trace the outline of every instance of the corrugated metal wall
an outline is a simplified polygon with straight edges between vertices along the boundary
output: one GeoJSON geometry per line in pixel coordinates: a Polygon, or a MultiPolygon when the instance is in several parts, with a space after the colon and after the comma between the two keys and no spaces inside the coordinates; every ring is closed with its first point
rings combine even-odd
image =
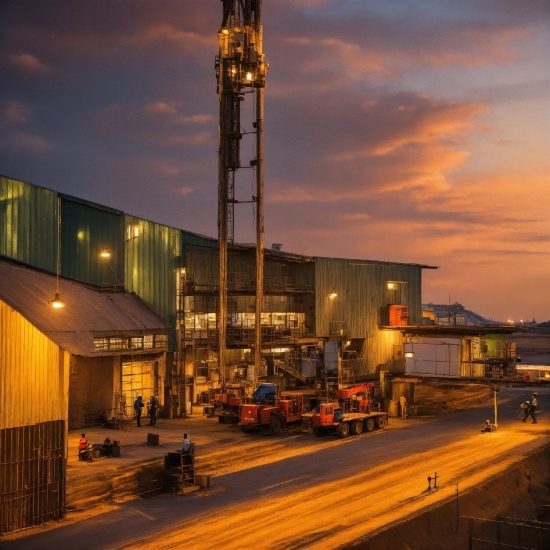
{"type": "Polygon", "coordinates": [[[66,500],[65,493],[66,449],[66,423],[62,421],[53,421],[27,426],[0,430],[0,535],[6,534],[64,517],[66,500]]]}
{"type": "MultiPolygon", "coordinates": [[[[181,262],[180,251],[182,231],[132,216],[125,215],[125,229],[137,227],[140,235],[136,238],[131,238],[126,244],[126,271],[125,281],[127,290],[136,294],[147,303],[164,319],[174,328],[176,323],[176,271],[180,266],[181,262]]],[[[169,341],[170,351],[177,350],[175,330],[172,328],[169,341]]]]}
{"type": "Polygon", "coordinates": [[[372,374],[381,366],[385,367],[395,358],[396,346],[400,348],[402,341],[400,332],[392,330],[380,330],[380,326],[388,325],[388,304],[404,305],[408,307],[410,324],[420,323],[421,311],[421,266],[417,265],[328,258],[316,258],[316,304],[315,331],[317,335],[331,335],[343,330],[343,335],[348,338],[365,339],[366,372],[361,374],[372,374]],[[387,284],[390,280],[396,284],[394,290],[389,290],[387,284]],[[332,299],[328,296],[333,293],[337,295],[332,299]]]}
{"type": "Polygon", "coordinates": [[[65,469],[67,432],[68,384],[69,357],[18,313],[0,300],[0,402],[1,406],[0,423],[0,533],[6,533],[42,523],[51,519],[62,517],[65,509],[65,469]]]}
{"type": "Polygon", "coordinates": [[[59,347],[39,331],[17,312],[4,303],[0,301],[0,365],[0,429],[31,425],[46,421],[67,420],[67,403],[68,383],[64,354],[60,352],[59,347]]]}
{"type": "Polygon", "coordinates": [[[35,186],[18,180],[0,176],[0,254],[36,267],[53,272],[56,272],[57,228],[57,192],[35,186]]]}
{"type": "Polygon", "coordinates": [[[120,212],[83,201],[61,194],[61,237],[61,275],[77,280],[100,286],[104,283],[112,285],[124,283],[124,266],[125,240],[124,215],[120,212]],[[100,256],[101,252],[107,247],[111,251],[111,257],[107,259],[100,256]]]}

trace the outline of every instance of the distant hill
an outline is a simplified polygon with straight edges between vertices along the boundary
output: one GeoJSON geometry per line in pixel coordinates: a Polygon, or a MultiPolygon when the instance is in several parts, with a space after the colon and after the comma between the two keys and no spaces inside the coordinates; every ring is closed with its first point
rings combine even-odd
{"type": "Polygon", "coordinates": [[[501,325],[506,323],[486,318],[473,311],[465,309],[462,304],[456,302],[453,304],[436,304],[430,303],[426,304],[422,304],[422,309],[426,311],[433,311],[435,324],[446,325],[501,325]]]}

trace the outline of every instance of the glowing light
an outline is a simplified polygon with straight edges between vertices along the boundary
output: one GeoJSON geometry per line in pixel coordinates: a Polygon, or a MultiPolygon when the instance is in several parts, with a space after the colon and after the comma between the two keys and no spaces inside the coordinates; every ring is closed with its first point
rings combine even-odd
{"type": "Polygon", "coordinates": [[[387,288],[388,290],[392,290],[396,288],[396,284],[392,282],[388,282],[387,284],[387,288]]]}
{"type": "Polygon", "coordinates": [[[251,72],[247,72],[246,75],[246,80],[248,81],[252,81],[253,77],[251,72]]]}
{"type": "Polygon", "coordinates": [[[333,292],[328,295],[328,297],[331,301],[332,300],[337,297],[337,293],[335,292],[333,292]]]}
{"type": "Polygon", "coordinates": [[[111,257],[111,253],[108,247],[105,247],[101,253],[100,254],[101,257],[103,258],[107,258],[107,259],[111,257]]]}
{"type": "Polygon", "coordinates": [[[63,308],[65,307],[65,303],[64,302],[60,297],[58,292],[56,292],[53,300],[49,302],[49,304],[52,308],[57,309],[63,308]]]}

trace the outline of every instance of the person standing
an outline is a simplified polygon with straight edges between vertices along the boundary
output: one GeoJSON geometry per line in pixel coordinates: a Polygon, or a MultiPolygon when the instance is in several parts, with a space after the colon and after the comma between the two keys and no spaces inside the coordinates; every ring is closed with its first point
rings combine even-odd
{"type": "Polygon", "coordinates": [[[141,395],[138,395],[138,396],[134,403],[134,409],[136,417],[137,423],[137,427],[141,427],[141,418],[142,410],[144,406],[144,402],[141,395]]]}
{"type": "Polygon", "coordinates": [[[531,400],[529,410],[529,414],[533,420],[532,419],[532,423],[537,423],[536,417],[535,416],[535,412],[538,404],[537,397],[537,392],[534,392],[531,397],[531,400]]]}
{"type": "Polygon", "coordinates": [[[405,395],[401,396],[399,400],[400,404],[401,414],[402,418],[407,418],[408,416],[407,403],[407,399],[405,395]]]}
{"type": "Polygon", "coordinates": [[[158,398],[154,395],[152,395],[149,402],[149,411],[150,421],[149,425],[154,425],[156,424],[156,420],[158,408],[158,398]]]}

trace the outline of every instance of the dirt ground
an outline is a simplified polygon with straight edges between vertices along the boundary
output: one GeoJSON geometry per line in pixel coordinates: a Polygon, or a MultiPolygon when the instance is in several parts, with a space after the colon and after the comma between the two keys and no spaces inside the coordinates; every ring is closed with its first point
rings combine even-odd
{"type": "MultiPolygon", "coordinates": [[[[510,435],[499,431],[488,438],[474,434],[469,440],[442,446],[437,453],[417,453],[413,447],[400,459],[346,481],[346,491],[336,484],[301,489],[299,485],[287,496],[259,502],[251,509],[226,509],[210,521],[186,525],[186,536],[202,547],[209,548],[217,533],[225,532],[229,540],[239,541],[240,547],[257,545],[247,526],[262,523],[286,525],[280,533],[274,527],[272,545],[285,548],[285,541],[294,540],[293,548],[344,548],[424,550],[455,549],[467,547],[465,519],[459,519],[460,529],[456,534],[455,483],[460,482],[460,516],[491,517],[493,512],[514,517],[536,517],[537,503],[550,501],[550,448],[540,451],[531,432],[510,435]],[[426,471],[436,471],[446,464],[447,487],[431,495],[428,501],[411,486],[409,479],[422,479],[426,471]],[[319,510],[343,506],[349,513],[336,528],[328,531],[313,524],[306,528],[303,523],[314,521],[311,510],[319,510]],[[518,464],[509,457],[518,444],[525,448],[525,458],[518,464]],[[534,471],[531,490],[528,494],[524,472],[527,467],[534,471]],[[296,522],[286,513],[286,502],[294,515],[299,512],[304,522],[296,522]],[[349,507],[350,503],[362,502],[367,497],[369,504],[368,513],[361,507],[349,507]],[[234,519],[237,515],[245,521],[237,525],[234,519]],[[365,539],[365,521],[370,525],[365,539]],[[401,523],[403,517],[413,518],[401,523]]],[[[235,427],[220,425],[199,415],[184,421],[166,421],[166,434],[162,422],[157,426],[164,447],[170,449],[179,445],[182,428],[194,435],[202,450],[196,466],[204,474],[223,475],[270,462],[275,454],[279,458],[314,452],[316,441],[293,446],[278,440],[250,438],[235,427]],[[227,451],[239,445],[239,458],[227,451]],[[178,422],[178,429],[168,428],[170,422],[178,422]]],[[[421,416],[437,416],[454,411],[486,406],[492,402],[493,392],[490,384],[474,383],[463,384],[435,382],[418,379],[415,384],[415,403],[421,416]]],[[[137,438],[146,436],[133,430],[120,433],[125,457],[130,461],[144,453],[156,453],[158,449],[146,447],[137,438]]],[[[518,338],[518,349],[535,354],[548,349],[548,335],[518,338]]],[[[169,549],[181,547],[181,532],[166,533],[162,543],[142,540],[142,548],[169,549]]],[[[70,465],[70,477],[85,469],[88,480],[102,467],[102,463],[87,465],[73,461],[70,465]]],[[[80,518],[104,512],[114,504],[104,503],[83,514],[80,518]]],[[[391,421],[387,429],[403,429],[408,421],[398,418],[391,421]]],[[[334,440],[323,444],[337,448],[341,442],[334,440]]],[[[69,444],[76,443],[78,434],[71,434],[69,444]]],[[[160,457],[166,449],[158,448],[160,457]]]]}

